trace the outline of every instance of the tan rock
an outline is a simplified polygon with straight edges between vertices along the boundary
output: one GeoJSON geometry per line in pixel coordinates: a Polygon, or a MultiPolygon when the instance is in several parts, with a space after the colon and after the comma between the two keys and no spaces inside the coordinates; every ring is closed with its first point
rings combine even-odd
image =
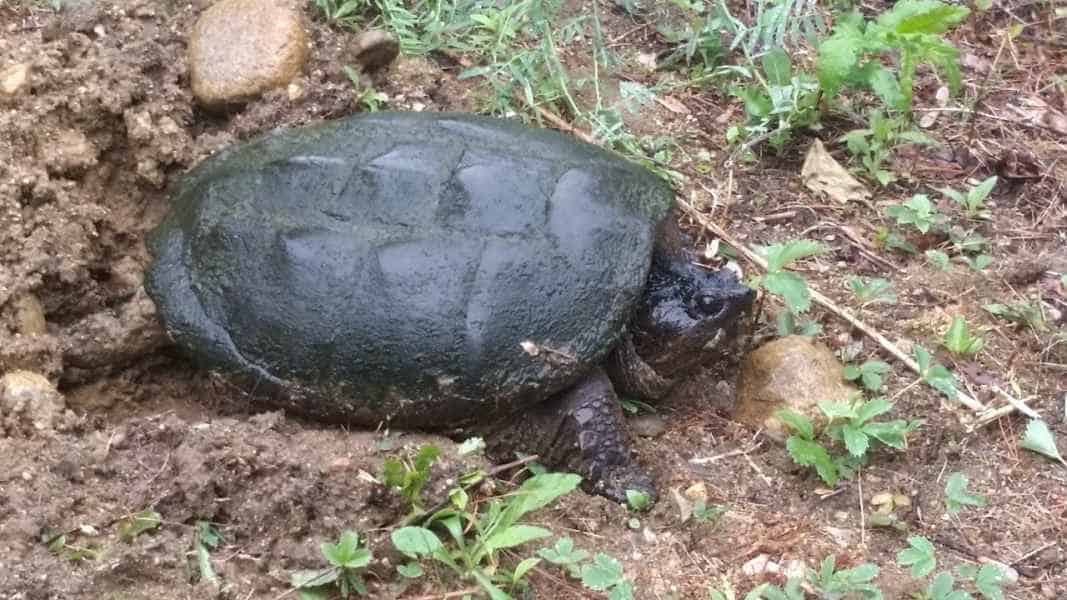
{"type": "Polygon", "coordinates": [[[48,136],[39,140],[39,153],[48,170],[52,173],[60,175],[72,175],[82,172],[87,168],[96,164],[98,156],[98,150],[86,136],[80,130],[69,129],[60,131],[53,136],[48,136]]]}
{"type": "Polygon", "coordinates": [[[0,70],[0,95],[9,96],[13,96],[19,93],[28,87],[30,80],[31,67],[29,63],[17,63],[0,70]]]}
{"type": "Polygon", "coordinates": [[[36,296],[28,294],[21,297],[14,302],[16,325],[18,332],[22,335],[30,336],[47,334],[47,326],[43,306],[36,296]]]}
{"type": "Polygon", "coordinates": [[[37,373],[28,371],[12,371],[0,378],[0,432],[10,435],[19,432],[29,433],[52,430],[65,409],[64,399],[47,378],[37,373]]]}
{"type": "Polygon", "coordinates": [[[399,55],[400,47],[396,38],[388,32],[372,29],[362,33],[356,40],[356,59],[365,71],[373,71],[390,65],[399,55]]]}
{"type": "Polygon", "coordinates": [[[208,108],[218,108],[247,101],[270,89],[286,86],[302,69],[308,54],[308,40],[301,12],[277,0],[221,0],[202,14],[193,29],[189,43],[189,65],[192,90],[198,101],[208,108]]]}
{"type": "Polygon", "coordinates": [[[737,385],[737,404],[733,419],[753,427],[761,427],[772,433],[781,434],[788,431],[773,414],[780,409],[787,408],[816,421],[821,420],[817,404],[822,401],[847,402],[854,389],[843,380],[843,367],[828,348],[803,336],[789,336],[768,343],[750,353],[743,359],[737,385]]]}

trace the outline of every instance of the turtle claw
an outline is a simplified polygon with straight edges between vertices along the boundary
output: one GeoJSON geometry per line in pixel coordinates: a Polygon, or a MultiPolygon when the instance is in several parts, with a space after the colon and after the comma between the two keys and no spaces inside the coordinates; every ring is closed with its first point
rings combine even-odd
{"type": "Polygon", "coordinates": [[[654,502],[659,498],[651,477],[636,463],[631,462],[627,464],[615,465],[601,471],[599,478],[588,480],[587,492],[593,494],[602,496],[614,502],[625,504],[629,503],[627,492],[632,491],[647,495],[650,501],[654,502]]]}

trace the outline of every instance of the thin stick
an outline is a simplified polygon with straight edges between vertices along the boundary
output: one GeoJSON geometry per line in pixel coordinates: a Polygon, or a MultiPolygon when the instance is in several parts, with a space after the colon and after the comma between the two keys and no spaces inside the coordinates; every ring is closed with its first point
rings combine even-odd
{"type": "Polygon", "coordinates": [[[435,594],[420,596],[410,599],[413,600],[446,600],[452,598],[456,598],[475,594],[482,591],[482,589],[478,587],[472,587],[467,589],[441,594],[435,594]]]}
{"type": "MultiPolygon", "coordinates": [[[[809,286],[812,299],[818,304],[862,332],[875,341],[909,368],[918,374],[922,373],[918,364],[898,347],[871,326],[861,321],[846,310],[838,306],[830,299],[809,286]]],[[[676,196],[676,202],[701,225],[738,250],[749,260],[764,270],[768,269],[765,259],[734,239],[721,228],[707,219],[680,196],[676,196]]],[[[957,390],[957,400],[978,413],[988,410],[985,405],[963,392],[957,390]]]]}

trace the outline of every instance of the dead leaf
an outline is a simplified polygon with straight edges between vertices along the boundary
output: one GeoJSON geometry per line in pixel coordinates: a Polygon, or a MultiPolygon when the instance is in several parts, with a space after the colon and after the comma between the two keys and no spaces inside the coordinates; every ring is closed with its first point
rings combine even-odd
{"type": "Polygon", "coordinates": [[[842,203],[867,200],[871,194],[864,185],[857,180],[828,153],[820,140],[816,139],[811,146],[805,158],[801,174],[804,185],[816,193],[824,193],[831,198],[842,203]]]}
{"type": "Polygon", "coordinates": [[[1063,135],[1067,135],[1067,116],[1053,108],[1039,98],[1035,97],[1023,98],[1020,105],[1007,105],[1014,114],[1017,121],[1045,128],[1063,135]]]}
{"type": "Polygon", "coordinates": [[[690,111],[687,106],[680,101],[670,96],[666,96],[661,98],[657,96],[656,101],[669,110],[677,114],[690,114],[690,111]]]}
{"type": "Polygon", "coordinates": [[[932,127],[940,115],[942,111],[938,109],[943,109],[947,104],[949,97],[949,89],[945,86],[940,86],[935,95],[935,103],[936,109],[925,112],[919,120],[919,126],[923,128],[928,128],[932,127]]]}

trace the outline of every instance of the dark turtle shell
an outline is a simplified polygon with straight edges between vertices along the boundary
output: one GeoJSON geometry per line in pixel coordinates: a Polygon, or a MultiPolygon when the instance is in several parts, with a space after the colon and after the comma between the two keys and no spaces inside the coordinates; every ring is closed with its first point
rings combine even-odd
{"type": "Polygon", "coordinates": [[[150,238],[154,259],[145,284],[175,342],[202,365],[238,378],[282,407],[311,416],[367,424],[388,420],[402,426],[443,427],[541,401],[572,383],[608,353],[619,338],[645,286],[656,224],[666,215],[672,198],[670,188],[649,172],[596,147],[558,133],[484,116],[431,113],[381,113],[354,116],[308,128],[279,131],[230,149],[203,162],[178,186],[172,212],[150,238]]]}

